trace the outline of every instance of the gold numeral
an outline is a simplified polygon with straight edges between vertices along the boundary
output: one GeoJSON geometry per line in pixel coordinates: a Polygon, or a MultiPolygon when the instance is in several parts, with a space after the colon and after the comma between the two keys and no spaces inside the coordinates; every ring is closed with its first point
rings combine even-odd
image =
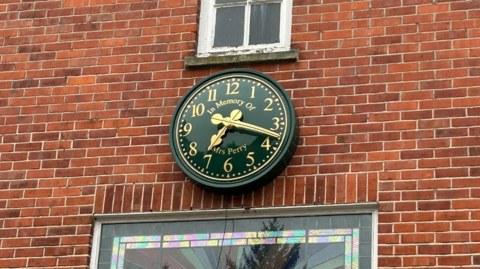
{"type": "Polygon", "coordinates": [[[268,135],[267,137],[261,145],[261,147],[263,147],[267,149],[268,151],[271,146],[270,145],[269,137],[268,135]]]}
{"type": "Polygon", "coordinates": [[[212,155],[210,154],[207,155],[206,156],[205,154],[204,159],[207,158],[208,158],[208,160],[206,168],[208,169],[209,165],[209,164],[211,160],[212,155]]]}
{"type": "Polygon", "coordinates": [[[212,101],[216,101],[216,89],[210,89],[209,92],[209,96],[208,100],[209,102],[212,101]]]}
{"type": "Polygon", "coordinates": [[[239,83],[237,82],[233,82],[235,83],[228,83],[227,86],[227,93],[225,94],[229,95],[234,94],[238,94],[239,92],[237,91],[239,87],[239,83]],[[231,91],[231,86],[234,86],[234,88],[231,92],[230,89],[231,91]]]}
{"type": "Polygon", "coordinates": [[[271,98],[267,98],[266,97],[265,102],[269,102],[269,103],[265,109],[263,110],[266,111],[270,111],[274,110],[270,107],[273,103],[273,100],[271,98]]]}
{"type": "Polygon", "coordinates": [[[252,89],[252,93],[250,98],[255,98],[255,86],[251,86],[253,87],[250,89],[252,89]]]}
{"type": "Polygon", "coordinates": [[[183,128],[184,133],[185,131],[184,137],[188,136],[192,129],[192,127],[191,123],[187,123],[183,128]]]}
{"type": "Polygon", "coordinates": [[[254,163],[254,159],[252,155],[255,153],[253,152],[249,152],[247,156],[248,157],[246,158],[251,160],[251,163],[246,165],[248,167],[252,166],[254,163]]]}
{"type": "Polygon", "coordinates": [[[205,107],[203,103],[201,103],[197,105],[193,105],[192,116],[193,117],[198,116],[202,116],[205,110],[205,107]]]}
{"type": "Polygon", "coordinates": [[[233,167],[233,166],[230,162],[229,164],[229,160],[233,159],[231,158],[230,158],[226,160],[224,164],[224,171],[228,173],[232,171],[233,167]]]}
{"type": "Polygon", "coordinates": [[[190,145],[190,150],[189,152],[190,156],[194,156],[198,153],[197,152],[196,148],[197,144],[196,142],[192,142],[190,145]]]}
{"type": "Polygon", "coordinates": [[[279,128],[279,124],[277,123],[279,123],[279,119],[278,117],[274,117],[273,119],[275,122],[274,121],[275,128],[270,128],[270,130],[277,130],[279,128]]]}

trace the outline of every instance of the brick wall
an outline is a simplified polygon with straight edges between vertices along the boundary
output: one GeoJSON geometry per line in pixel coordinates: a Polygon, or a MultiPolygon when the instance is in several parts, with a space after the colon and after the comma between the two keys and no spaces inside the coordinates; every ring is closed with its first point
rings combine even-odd
{"type": "Polygon", "coordinates": [[[204,192],[188,182],[173,161],[168,144],[168,125],[175,106],[183,94],[197,81],[221,69],[184,70],[182,58],[194,55],[198,25],[198,0],[66,0],[62,1],[0,0],[0,267],[29,267],[86,268],[89,260],[93,213],[106,213],[346,203],[379,201],[379,267],[409,268],[430,267],[480,266],[480,1],[383,0],[367,1],[332,0],[294,0],[292,46],[300,49],[300,62],[249,66],[273,77],[288,91],[296,107],[301,127],[300,145],[288,169],[272,183],[257,191],[239,196],[227,197],[204,192]]]}

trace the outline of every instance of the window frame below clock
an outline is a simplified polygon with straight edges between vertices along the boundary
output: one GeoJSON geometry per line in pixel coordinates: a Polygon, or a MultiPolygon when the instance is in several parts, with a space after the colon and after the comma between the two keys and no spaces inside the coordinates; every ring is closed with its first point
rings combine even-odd
{"type": "MultiPolygon", "coordinates": [[[[291,34],[292,0],[203,0],[201,6],[199,35],[197,53],[196,57],[204,57],[230,55],[237,55],[263,53],[285,52],[290,50],[291,34]],[[252,9],[259,10],[257,6],[263,5],[262,9],[266,8],[268,13],[268,6],[276,12],[274,7],[278,4],[280,5],[278,20],[279,18],[278,41],[274,43],[254,44],[250,45],[250,27],[251,13],[252,9]],[[241,46],[223,46],[215,47],[214,43],[218,36],[215,32],[217,28],[217,17],[218,11],[240,7],[244,7],[243,14],[244,23],[243,26],[243,41],[241,46]]],[[[224,22],[218,25],[225,25],[224,22]]]]}
{"type": "MultiPolygon", "coordinates": [[[[247,210],[244,209],[214,210],[183,212],[159,212],[119,214],[95,214],[95,221],[90,268],[98,268],[100,250],[103,249],[102,257],[106,255],[107,261],[117,262],[115,249],[121,251],[117,254],[125,253],[125,245],[129,242],[138,242],[135,244],[145,244],[136,241],[144,241],[151,244],[157,244],[157,246],[143,246],[138,248],[169,248],[166,238],[158,239],[165,236],[154,232],[161,231],[155,228],[153,234],[158,236],[148,236],[152,231],[134,224],[148,224],[177,222],[182,223],[195,223],[199,221],[201,226],[206,227],[204,221],[226,221],[220,226],[226,226],[227,222],[239,220],[244,220],[263,218],[278,219],[289,219],[298,224],[303,223],[301,227],[294,225],[285,226],[287,232],[293,232],[288,230],[297,229],[304,229],[305,222],[299,219],[300,217],[330,219],[330,226],[324,226],[325,222],[317,222],[317,229],[325,229],[323,230],[305,230],[303,235],[295,233],[294,235],[282,235],[285,236],[307,236],[304,243],[326,243],[331,241],[311,241],[310,236],[335,236],[345,234],[344,241],[333,241],[334,242],[345,242],[345,252],[348,244],[357,244],[357,265],[350,267],[362,269],[362,268],[377,269],[378,230],[378,207],[377,203],[360,203],[362,204],[341,205],[300,206],[294,207],[266,208],[254,208],[247,210]],[[108,233],[104,228],[105,225],[119,225],[120,230],[119,233],[111,233],[112,229],[108,227],[108,233]],[[349,216],[355,217],[355,215],[361,217],[359,226],[351,226],[352,220],[349,216]],[[358,257],[363,255],[370,255],[364,256],[363,265],[361,260],[359,268],[358,257]],[[363,227],[369,230],[370,235],[362,232],[363,227]],[[362,254],[362,244],[370,245],[371,247],[363,248],[364,254],[362,254]],[[311,232],[321,232],[321,234],[311,234],[311,232]],[[338,221],[344,218],[344,224],[338,221]],[[126,224],[134,230],[127,229],[126,224]],[[346,238],[350,235],[350,242],[346,238]],[[360,227],[356,228],[349,229],[349,227],[360,227]],[[111,248],[110,252],[104,252],[111,248]],[[102,235],[102,231],[107,233],[102,235]],[[128,241],[131,239],[136,239],[133,241],[128,241]],[[357,239],[354,239],[356,233],[357,239]]],[[[194,233],[203,232],[195,227],[194,231],[187,228],[188,233],[194,233]]],[[[348,260],[352,263],[355,251],[355,245],[351,245],[352,260],[348,260]]],[[[167,226],[170,230],[180,226],[167,226]]],[[[127,249],[134,249],[137,247],[132,247],[126,246],[127,249]]],[[[277,244],[283,244],[279,240],[277,244]]],[[[345,255],[345,263],[348,259],[345,255]]],[[[190,246],[179,246],[188,248],[190,246]]],[[[179,238],[178,240],[188,240],[179,238]]],[[[232,227],[241,227],[241,225],[232,227]]],[[[108,268],[114,268],[109,265],[108,268]]],[[[120,259],[118,263],[120,266],[120,259]]]]}

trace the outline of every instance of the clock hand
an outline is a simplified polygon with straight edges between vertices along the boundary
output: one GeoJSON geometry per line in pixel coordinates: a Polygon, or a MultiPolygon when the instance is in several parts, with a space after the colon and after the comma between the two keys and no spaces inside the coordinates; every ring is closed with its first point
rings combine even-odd
{"type": "Polygon", "coordinates": [[[222,129],[220,129],[217,135],[212,135],[211,139],[211,143],[207,150],[208,151],[209,151],[215,146],[219,145],[222,141],[221,137],[225,135],[226,131],[227,128],[229,128],[225,125],[222,129]]]}
{"type": "MultiPolygon", "coordinates": [[[[229,117],[223,118],[220,114],[216,114],[212,116],[212,123],[217,124],[222,123],[226,126],[230,126],[242,128],[247,129],[261,133],[277,138],[277,139],[280,138],[280,135],[274,132],[264,128],[251,124],[242,122],[238,120],[236,120],[232,118],[227,118],[229,117]]],[[[235,115],[241,114],[240,110],[235,110],[230,114],[232,114],[237,111],[239,112],[235,115]]]]}
{"type": "MultiPolygon", "coordinates": [[[[217,134],[218,135],[213,135],[211,138],[211,143],[207,150],[208,151],[212,149],[215,146],[219,145],[222,141],[221,137],[225,135],[227,128],[231,128],[231,124],[225,124],[225,125],[222,129],[221,128],[217,134]]],[[[231,119],[229,118],[236,120],[240,119],[242,116],[242,114],[240,110],[233,110],[230,115],[230,117],[226,117],[226,119],[231,119]]],[[[220,122],[215,121],[213,117],[219,117],[223,119],[223,118],[220,114],[216,114],[212,116],[212,123],[217,124],[217,126],[220,122]]]]}
{"type": "Polygon", "coordinates": [[[269,130],[262,127],[257,126],[252,124],[236,121],[226,120],[228,119],[223,119],[222,122],[225,123],[233,125],[231,126],[247,129],[261,133],[277,138],[277,139],[280,138],[280,135],[274,132],[269,130]]]}

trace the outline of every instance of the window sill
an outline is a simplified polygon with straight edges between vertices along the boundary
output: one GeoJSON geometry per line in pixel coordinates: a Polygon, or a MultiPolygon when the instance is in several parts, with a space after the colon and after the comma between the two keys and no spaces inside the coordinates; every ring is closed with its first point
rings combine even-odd
{"type": "Polygon", "coordinates": [[[184,61],[186,69],[193,69],[208,68],[216,66],[230,66],[237,65],[256,64],[274,62],[274,63],[287,62],[291,62],[298,61],[299,57],[299,49],[293,49],[293,50],[281,52],[259,53],[252,54],[238,55],[215,56],[203,57],[185,57],[184,61]]]}

